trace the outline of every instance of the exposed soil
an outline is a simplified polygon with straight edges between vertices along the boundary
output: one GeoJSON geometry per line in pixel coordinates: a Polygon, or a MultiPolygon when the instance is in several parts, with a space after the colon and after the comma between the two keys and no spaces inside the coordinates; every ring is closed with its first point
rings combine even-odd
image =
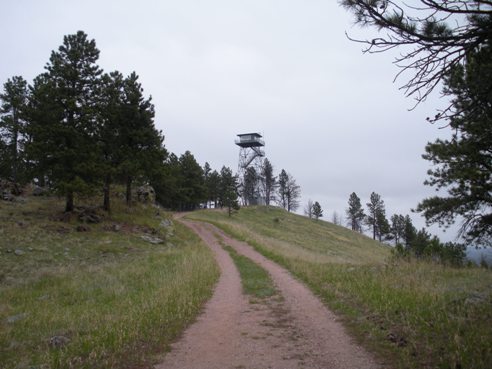
{"type": "Polygon", "coordinates": [[[221,270],[221,276],[216,286],[213,296],[206,305],[203,313],[194,324],[187,329],[181,339],[175,344],[156,369],[266,369],[315,368],[366,369],[379,368],[373,357],[353,342],[335,316],[301,283],[295,279],[283,268],[259,254],[250,246],[229,237],[217,228],[209,224],[182,220],[182,222],[195,231],[213,251],[221,270]],[[279,293],[271,298],[256,300],[243,296],[240,276],[232,260],[226,251],[222,249],[217,236],[226,244],[232,246],[237,252],[250,258],[269,272],[279,293]]]}

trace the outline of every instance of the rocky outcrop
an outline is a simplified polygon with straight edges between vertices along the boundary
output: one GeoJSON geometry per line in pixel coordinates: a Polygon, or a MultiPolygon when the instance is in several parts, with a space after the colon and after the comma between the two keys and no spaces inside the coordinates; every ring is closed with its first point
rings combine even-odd
{"type": "Polygon", "coordinates": [[[144,185],[139,187],[138,187],[136,191],[137,195],[137,199],[139,202],[152,204],[155,203],[156,195],[155,196],[155,191],[152,186],[148,185],[144,185]]]}

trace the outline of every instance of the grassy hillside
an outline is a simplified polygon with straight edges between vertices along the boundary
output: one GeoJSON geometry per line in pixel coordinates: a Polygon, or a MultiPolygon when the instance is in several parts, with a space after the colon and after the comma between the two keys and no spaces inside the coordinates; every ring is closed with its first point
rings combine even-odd
{"type": "Polygon", "coordinates": [[[318,221],[302,216],[290,213],[276,207],[249,207],[241,209],[239,213],[229,218],[220,211],[209,211],[192,213],[193,218],[219,222],[242,236],[262,244],[266,249],[290,258],[317,263],[352,264],[367,264],[384,262],[390,255],[390,248],[365,236],[345,228],[328,222],[318,221]]]}
{"type": "Polygon", "coordinates": [[[280,263],[302,280],[334,310],[341,316],[346,326],[359,341],[380,356],[380,360],[395,368],[489,368],[492,361],[492,327],[489,323],[492,317],[492,271],[476,268],[453,268],[426,262],[403,262],[392,258],[389,248],[344,228],[321,221],[315,221],[274,208],[251,207],[242,209],[231,218],[221,211],[202,211],[194,213],[189,217],[214,223],[230,234],[249,243],[266,256],[280,263]]]}
{"type": "Polygon", "coordinates": [[[82,223],[74,213],[69,219],[61,213],[63,202],[55,198],[39,198],[29,197],[25,203],[0,202],[0,368],[117,368],[150,366],[154,355],[164,351],[198,313],[204,301],[211,295],[213,286],[218,277],[218,269],[211,253],[194,234],[178,223],[170,224],[168,215],[151,206],[137,205],[129,209],[115,198],[113,213],[110,217],[96,209],[95,214],[102,217],[102,222],[95,224],[82,223]],[[149,242],[158,238],[164,242],[157,244],[149,242]]]}

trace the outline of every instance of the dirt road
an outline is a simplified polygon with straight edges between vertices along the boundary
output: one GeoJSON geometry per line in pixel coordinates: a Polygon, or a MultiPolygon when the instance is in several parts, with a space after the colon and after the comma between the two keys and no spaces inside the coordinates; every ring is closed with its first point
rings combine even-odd
{"type": "Polygon", "coordinates": [[[213,295],[201,316],[184,334],[155,369],[268,369],[313,368],[370,369],[379,367],[371,356],[352,341],[334,315],[302,284],[295,279],[284,269],[256,252],[249,245],[230,238],[217,228],[209,224],[182,220],[182,222],[195,231],[213,251],[221,270],[221,275],[213,295]],[[269,272],[279,292],[277,296],[258,302],[251,302],[242,292],[240,276],[230,256],[222,249],[217,237],[240,253],[255,261],[269,272]]]}

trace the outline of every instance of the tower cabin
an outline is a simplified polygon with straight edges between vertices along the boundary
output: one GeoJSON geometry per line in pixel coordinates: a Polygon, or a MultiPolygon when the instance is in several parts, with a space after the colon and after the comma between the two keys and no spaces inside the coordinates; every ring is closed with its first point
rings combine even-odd
{"type": "Polygon", "coordinates": [[[245,134],[239,134],[237,135],[239,138],[235,140],[235,144],[243,148],[263,147],[265,144],[264,140],[262,140],[262,136],[258,133],[247,133],[245,134]]]}

